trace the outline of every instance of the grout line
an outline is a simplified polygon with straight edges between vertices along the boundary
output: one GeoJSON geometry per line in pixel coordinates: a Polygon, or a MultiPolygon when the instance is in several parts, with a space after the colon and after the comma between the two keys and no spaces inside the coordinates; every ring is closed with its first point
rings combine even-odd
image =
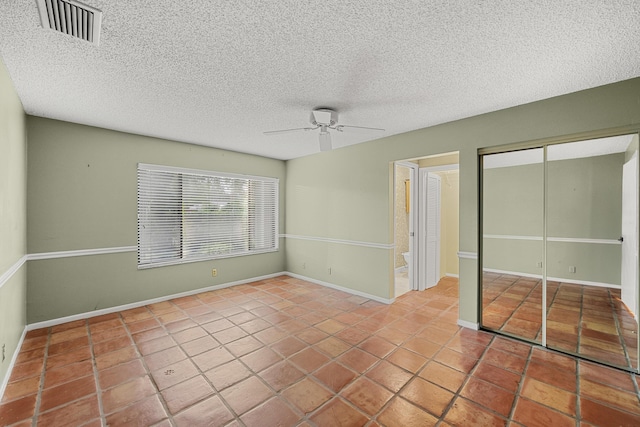
{"type": "MultiPolygon", "coordinates": [[[[396,365],[385,359],[394,352],[393,351],[373,365],[367,371],[371,370],[385,361],[411,374],[412,376],[403,386],[399,388],[397,392],[393,392],[393,395],[371,418],[370,424],[377,422],[377,418],[390,406],[392,401],[396,398],[405,398],[399,394],[412,383],[426,367],[429,363],[433,362],[438,363],[434,359],[446,345],[452,341],[462,328],[458,327],[457,331],[443,344],[435,343],[434,344],[440,345],[440,349],[433,354],[430,358],[424,357],[428,361],[414,373],[396,365]]],[[[442,310],[438,310],[440,314],[439,314],[432,319],[423,327],[409,335],[402,343],[404,343],[416,337],[426,329],[429,327],[429,324],[437,320],[449,311],[451,307],[442,310]]],[[[403,318],[419,307],[427,306],[428,308],[432,308],[426,304],[430,301],[425,301],[417,307],[413,307],[411,311],[401,316],[385,326],[388,327],[394,322],[403,318]]],[[[434,416],[437,416],[416,403],[409,401],[412,405],[417,406],[426,412],[434,416]]],[[[436,426],[441,423],[445,415],[446,410],[438,419],[436,426]]],[[[455,392],[446,409],[450,406],[457,396],[455,392]]],[[[437,384],[433,383],[432,384],[448,392],[452,392],[437,384]]],[[[386,386],[383,385],[372,379],[366,378],[380,385],[386,389],[386,386]]],[[[457,391],[461,390],[462,386],[461,385],[457,391]]],[[[395,346],[400,348],[402,344],[395,346]]],[[[377,335],[374,333],[369,336],[377,335]]],[[[424,339],[428,341],[433,342],[425,338],[424,339]]]]}
{"type": "Polygon", "coordinates": [[[580,391],[581,393],[580,368],[580,364],[578,359],[575,360],[576,366],[576,427],[580,427],[581,421],[581,396],[580,391]]]}
{"type": "Polygon", "coordinates": [[[87,335],[91,357],[92,370],[96,389],[96,396],[98,403],[99,414],[101,421],[102,425],[107,425],[106,420],[106,416],[104,410],[102,399],[102,389],[100,385],[95,352],[94,351],[94,344],[91,331],[89,322],[85,320],[85,326],[87,331],[87,335]]]}
{"type": "MultiPolygon", "coordinates": [[[[182,347],[183,345],[193,341],[207,336],[213,339],[217,344],[217,348],[225,347],[223,343],[216,339],[211,331],[210,332],[201,326],[203,325],[187,312],[175,304],[178,309],[182,310],[189,320],[193,321],[198,326],[195,326],[203,329],[207,335],[180,343],[173,339],[173,333],[166,328],[164,323],[160,322],[167,331],[168,334],[176,344],[186,355],[188,359],[195,367],[200,376],[210,385],[213,392],[213,396],[217,396],[222,403],[233,416],[233,419],[228,422],[236,422],[240,423],[239,415],[236,413],[226,400],[220,395],[221,391],[217,389],[201,369],[197,363],[194,363],[192,359],[197,356],[211,350],[210,349],[200,353],[198,355],[192,356],[182,347]]],[[[197,401],[186,407],[181,409],[179,413],[186,411],[210,397],[211,396],[207,396],[202,399],[197,401]]],[[[210,312],[215,312],[216,310],[207,303],[201,300],[200,301],[201,303],[209,308],[210,312]]],[[[227,316],[221,314],[221,318],[204,323],[205,324],[217,321],[221,319],[227,319],[227,316]]],[[[228,361],[210,368],[214,369],[232,361],[228,361]]],[[[184,382],[184,381],[173,385],[169,388],[176,386],[184,382]]],[[[243,362],[234,356],[234,359],[242,363],[243,362]]],[[[246,379],[245,378],[230,386],[230,387],[246,379]]],[[[232,321],[233,327],[236,326],[232,321]]],[[[213,303],[217,303],[221,301],[216,301],[213,303]]],[[[187,381],[191,379],[191,378],[184,380],[187,381]]],[[[238,339],[231,341],[230,342],[236,341],[238,339]]]]}
{"type": "MultiPolygon", "coordinates": [[[[462,398],[461,394],[460,394],[471,378],[481,362],[494,341],[497,335],[493,334],[491,338],[485,347],[482,353],[474,365],[469,371],[470,372],[464,373],[465,377],[452,398],[447,405],[439,418],[437,425],[443,424],[442,423],[458,398],[462,398]]],[[[442,345],[441,350],[448,345],[453,339],[453,336],[446,344],[442,345]]],[[[500,414],[495,413],[502,418],[505,418],[500,414]]],[[[433,355],[435,357],[440,351],[433,355]]],[[[484,408],[486,408],[482,405],[479,405],[484,408]]],[[[488,407],[487,409],[491,411],[488,407]]]]}
{"type": "MultiPolygon", "coordinates": [[[[522,299],[518,305],[511,311],[511,313],[502,323],[497,329],[496,331],[509,337],[516,334],[504,330],[505,325],[512,319],[518,309],[523,306],[526,301],[536,289],[542,285],[541,281],[536,281],[536,283],[527,293],[522,299]]],[[[515,286],[519,280],[523,278],[523,277],[516,276],[516,279],[506,288],[500,292],[492,302],[494,302],[501,296],[506,292],[515,286]]],[[[533,344],[535,343],[535,336],[533,339],[521,338],[526,341],[533,344]]],[[[498,275],[492,282],[500,278],[505,275],[498,275]]],[[[542,307],[540,307],[541,323],[542,321],[542,307]]],[[[540,333],[540,329],[536,334],[536,336],[540,333]]],[[[496,304],[501,305],[497,301],[496,304]]],[[[541,324],[540,328],[543,326],[541,324]]]]}
{"type": "Polygon", "coordinates": [[[526,359],[525,365],[521,374],[519,383],[517,388],[514,394],[514,398],[511,409],[509,413],[508,419],[513,421],[513,419],[517,405],[521,397],[521,394],[527,374],[528,369],[531,362],[534,349],[534,345],[531,345],[528,355],[526,359]]]}
{"type": "MultiPolygon", "coordinates": [[[[234,356],[234,360],[238,361],[247,368],[249,372],[259,380],[275,394],[272,396],[250,408],[241,414],[238,414],[236,417],[239,423],[243,424],[240,417],[259,407],[268,401],[276,397],[281,397],[283,390],[296,384],[302,381],[307,375],[306,373],[302,378],[295,382],[287,386],[281,390],[277,391],[265,380],[258,374],[272,367],[279,363],[283,362],[292,363],[288,361],[290,357],[304,350],[300,350],[281,360],[276,362],[273,364],[264,368],[258,372],[255,371],[242,360],[241,358],[267,347],[268,346],[254,336],[253,337],[254,333],[250,333],[242,328],[241,324],[237,324],[229,320],[233,325],[232,327],[236,327],[240,328],[244,332],[248,334],[244,337],[239,338],[228,343],[234,342],[247,336],[251,337],[258,341],[261,345],[261,347],[243,355],[238,357],[229,352],[234,356]]],[[[306,415],[296,407],[294,406],[287,400],[285,404],[298,416],[300,421],[304,419],[306,415]],[[298,415],[302,414],[302,416],[298,415]]],[[[220,399],[227,405],[233,414],[235,414],[235,410],[234,412],[226,401],[226,399],[220,399]]],[[[222,316],[226,319],[235,315],[233,314],[229,316],[222,316]]],[[[267,320],[267,322],[271,324],[271,327],[278,327],[273,324],[267,320]]],[[[289,338],[295,335],[292,333],[288,333],[289,338]]],[[[255,301],[258,300],[248,295],[247,297],[251,298],[255,301]]],[[[247,310],[242,307],[243,310],[250,313],[250,310],[247,310]]],[[[279,297],[282,302],[286,298],[279,297]]],[[[240,380],[238,383],[245,380],[250,377],[240,380]]],[[[286,321],[297,319],[294,317],[286,321]]],[[[266,292],[261,289],[257,292],[266,292]]],[[[226,345],[221,343],[221,347],[226,345]]],[[[233,385],[231,385],[226,388],[233,387],[233,385]]],[[[215,386],[213,390],[217,390],[215,386]]],[[[225,363],[230,363],[230,361],[225,363]]],[[[303,342],[305,341],[299,340],[303,342]]],[[[214,339],[213,335],[211,334],[214,339]]],[[[220,394],[220,392],[217,393],[220,394]]],[[[241,313],[236,313],[237,314],[241,313]]]]}
{"type": "Polygon", "coordinates": [[[32,427],[36,427],[40,409],[41,404],[42,394],[44,387],[46,368],[49,355],[48,356],[49,346],[51,342],[52,334],[52,328],[48,328],[47,341],[45,345],[45,349],[43,357],[43,364],[36,400],[32,422],[32,427]]]}
{"type": "MultiPolygon", "coordinates": [[[[172,415],[167,406],[165,401],[160,392],[160,390],[155,380],[151,374],[151,371],[138,347],[138,344],[135,340],[130,330],[128,325],[120,312],[117,313],[131,341],[137,355],[145,370],[145,376],[148,376],[149,380],[156,391],[155,395],[158,397],[167,415],[167,418],[172,425],[175,425],[172,415]]],[[[148,306],[141,306],[151,313],[153,317],[157,322],[157,317],[153,311],[148,308],[148,306]]],[[[130,404],[113,412],[115,413],[119,412],[132,405],[130,404]]],[[[164,324],[158,321],[158,322],[164,329],[164,324]]],[[[105,426],[106,424],[106,413],[105,415],[105,426]]],[[[146,318],[141,320],[147,320],[146,318]]],[[[134,403],[140,402],[140,400],[134,403]]],[[[128,363],[128,361],[123,363],[128,363]]],[[[113,387],[119,386],[117,385],[113,387]]]]}
{"type": "Polygon", "coordinates": [[[581,286],[580,299],[580,314],[579,321],[577,327],[577,339],[575,351],[576,354],[579,354],[582,342],[583,325],[584,319],[584,306],[585,296],[584,294],[585,288],[581,286]]]}
{"type": "MultiPolygon", "coordinates": [[[[245,414],[258,407],[265,403],[267,401],[274,397],[281,397],[283,393],[277,391],[260,376],[259,373],[271,367],[278,363],[284,362],[293,363],[289,361],[290,357],[294,355],[299,353],[299,351],[293,354],[288,357],[286,357],[270,366],[266,367],[262,371],[256,372],[244,362],[241,358],[256,351],[258,351],[262,348],[267,348],[268,346],[261,341],[255,337],[253,337],[254,333],[250,333],[242,328],[241,324],[237,324],[231,321],[230,322],[234,325],[229,328],[237,327],[243,330],[247,335],[231,341],[226,344],[237,341],[246,337],[250,336],[257,340],[261,345],[260,349],[255,350],[239,357],[234,356],[234,360],[239,362],[244,365],[251,374],[250,377],[255,376],[259,380],[267,387],[273,391],[274,395],[268,399],[262,402],[260,402],[254,407],[250,408],[246,411],[241,414],[237,414],[229,405],[224,398],[220,399],[234,416],[234,421],[241,423],[240,416],[245,414]]],[[[234,307],[239,307],[243,310],[240,312],[227,315],[221,314],[221,319],[225,319],[228,320],[228,318],[244,312],[254,314],[250,310],[246,309],[239,304],[234,301],[234,307]]],[[[300,420],[306,420],[307,416],[304,413],[301,417],[302,412],[296,407],[293,407],[289,402],[285,403],[291,408],[294,413],[298,414],[300,420]]],[[[287,299],[282,297],[261,289],[259,292],[267,293],[266,297],[272,297],[279,298],[280,301],[287,299]]],[[[221,391],[214,387],[212,383],[207,379],[205,374],[205,379],[211,386],[213,390],[215,395],[220,395],[221,391]]],[[[208,332],[207,330],[207,334],[217,342],[219,343],[219,347],[225,347],[226,349],[225,344],[220,342],[213,337],[213,333],[208,332]]],[[[187,317],[200,327],[202,327],[199,322],[194,319],[189,313],[185,313],[187,317]]],[[[259,299],[247,295],[247,298],[251,298],[251,300],[259,302],[265,306],[269,306],[269,304],[262,303],[259,299]]],[[[290,387],[306,378],[310,373],[304,375],[300,380],[287,386],[286,388],[290,387]]],[[[182,409],[181,412],[182,412],[195,405],[203,401],[201,400],[189,406],[182,409]]],[[[226,389],[236,384],[245,380],[249,377],[247,377],[225,388],[226,389]]],[[[200,367],[194,364],[199,372],[204,375],[200,367]]],[[[203,304],[208,305],[211,310],[214,311],[216,310],[207,303],[202,302],[203,304]]],[[[213,369],[220,366],[224,365],[225,363],[229,363],[232,361],[228,361],[212,368],[213,369]]],[[[277,325],[267,321],[271,325],[268,327],[277,327],[277,325]]],[[[307,325],[306,327],[310,327],[313,326],[307,323],[307,322],[301,321],[307,325]]],[[[182,348],[182,344],[176,342],[177,345],[184,351],[182,348]]],[[[193,358],[185,351],[185,352],[190,360],[193,358]]],[[[169,336],[174,334],[167,330],[169,336]]],[[[290,321],[298,318],[295,317],[291,317],[290,321]]],[[[296,336],[293,333],[287,336],[296,336]]],[[[180,309],[182,310],[180,306],[175,305],[180,309]]],[[[225,329],[215,332],[220,332],[227,329],[225,329]]],[[[227,301],[231,301],[231,299],[226,299],[227,301]]],[[[306,347],[310,345],[305,343],[306,347]]],[[[329,359],[330,361],[334,359],[329,359]]],[[[303,340],[300,341],[304,342],[303,340]]]]}
{"type": "MultiPolygon", "coordinates": [[[[240,415],[236,414],[232,407],[229,404],[221,395],[221,391],[216,388],[205,374],[197,363],[194,363],[192,359],[198,355],[192,356],[181,346],[195,340],[190,340],[183,343],[178,343],[173,337],[173,333],[166,328],[164,323],[160,322],[176,344],[186,355],[189,361],[193,364],[200,375],[211,387],[213,392],[213,396],[217,396],[219,399],[228,410],[230,414],[234,415],[234,419],[228,422],[235,421],[240,422],[240,415]]],[[[226,348],[223,343],[216,339],[211,332],[203,328],[201,324],[197,321],[187,312],[175,304],[180,310],[182,310],[187,317],[187,318],[194,322],[196,325],[204,330],[210,338],[211,338],[218,344],[217,348],[226,348]]],[[[211,396],[207,396],[202,399],[197,401],[186,407],[181,409],[178,413],[186,411],[196,405],[197,405],[211,396]]],[[[209,312],[215,311],[212,307],[203,301],[200,302],[207,306],[211,311],[209,312]]],[[[211,368],[214,369],[232,361],[228,361],[211,368]]],[[[227,319],[227,316],[221,315],[221,319],[227,319]]],[[[243,363],[238,357],[233,359],[243,363]]],[[[182,383],[173,384],[170,388],[182,383]]],[[[198,354],[201,354],[211,350],[210,349],[198,354]]],[[[235,326],[236,326],[232,321],[231,323],[235,326]]],[[[239,382],[244,381],[243,380],[237,381],[239,382]]],[[[211,322],[217,321],[216,319],[211,322]]],[[[171,300],[167,301],[171,303],[171,300]]],[[[184,380],[188,381],[189,379],[184,380]]]]}
{"type": "Polygon", "coordinates": [[[631,380],[635,390],[636,395],[640,401],[640,390],[638,384],[637,378],[637,374],[633,373],[631,373],[631,380]]]}
{"type": "MultiPolygon", "coordinates": [[[[558,307],[553,307],[560,298],[562,283],[558,282],[551,282],[553,283],[558,283],[552,287],[556,288],[553,292],[553,296],[551,302],[544,312],[547,318],[547,322],[545,324],[547,328],[546,333],[546,339],[543,348],[549,348],[549,331],[548,322],[549,312],[554,308],[559,310],[563,309],[558,307]]],[[[548,293],[549,284],[547,281],[547,291],[548,293]]],[[[580,327],[581,322],[579,321],[578,327],[580,327]]],[[[582,307],[582,302],[580,302],[580,303],[582,307]]]]}
{"type": "Polygon", "coordinates": [[[617,333],[617,336],[624,353],[625,358],[629,369],[633,369],[633,365],[628,351],[624,337],[623,331],[620,325],[620,321],[617,310],[613,301],[613,297],[611,294],[611,290],[607,289],[608,302],[612,311],[617,333]]]}
{"type": "MultiPolygon", "coordinates": [[[[158,319],[158,317],[152,310],[148,310],[154,315],[154,317],[180,350],[183,351],[187,358],[192,364],[201,377],[211,386],[214,396],[219,396],[220,400],[234,417],[234,421],[240,422],[239,417],[222,396],[220,396],[220,392],[216,389],[205,374],[196,363],[192,360],[194,356],[190,356],[188,352],[181,346],[194,340],[192,340],[181,343],[177,342],[173,337],[173,333],[167,328],[165,323],[158,319]]],[[[207,330],[187,312],[175,303],[171,302],[173,300],[166,300],[187,316],[186,318],[194,322],[199,327],[203,329],[208,334],[204,336],[209,336],[218,344],[217,348],[224,347],[224,345],[212,336],[214,335],[207,330]]],[[[158,389],[158,395],[169,417],[170,422],[174,425],[176,424],[166,402],[152,376],[150,370],[148,374],[158,389]]],[[[178,414],[187,410],[209,398],[211,396],[207,396],[202,399],[197,401],[186,407],[181,409],[178,414]]],[[[188,378],[167,388],[168,389],[191,379],[192,378],[188,378]]],[[[210,308],[210,312],[215,310],[203,301],[200,302],[210,308]]],[[[226,319],[226,316],[222,315],[221,319],[226,319]]],[[[185,320],[183,318],[175,321],[185,320]]],[[[236,360],[240,360],[237,357],[236,360]]],[[[225,363],[216,366],[220,366],[225,363]]]]}

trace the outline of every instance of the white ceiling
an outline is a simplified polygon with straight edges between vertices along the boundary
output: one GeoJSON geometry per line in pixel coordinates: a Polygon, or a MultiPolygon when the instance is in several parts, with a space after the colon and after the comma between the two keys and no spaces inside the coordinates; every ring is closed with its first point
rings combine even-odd
{"type": "Polygon", "coordinates": [[[42,28],[35,0],[1,0],[0,5],[0,54],[28,114],[288,160],[318,152],[317,134],[309,132],[266,137],[262,131],[308,126],[309,111],[315,107],[332,107],[339,111],[341,124],[386,128],[385,133],[332,133],[334,147],[345,146],[605,84],[640,76],[640,2],[636,0],[542,0],[520,1],[456,0],[446,1],[424,0],[315,0],[246,1],[198,0],[171,1],[135,0],[87,0],[83,2],[103,11],[103,28],[98,46],[42,28]]]}

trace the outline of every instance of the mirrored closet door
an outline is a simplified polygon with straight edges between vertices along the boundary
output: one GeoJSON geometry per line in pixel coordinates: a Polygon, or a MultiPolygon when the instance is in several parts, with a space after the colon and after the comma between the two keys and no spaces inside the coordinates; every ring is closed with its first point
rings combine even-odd
{"type": "Polygon", "coordinates": [[[482,155],[481,221],[482,327],[610,365],[634,371],[638,370],[638,134],[549,145],[523,150],[482,155]]]}
{"type": "Polygon", "coordinates": [[[483,206],[482,223],[482,258],[483,262],[482,279],[482,320],[483,327],[541,344],[543,319],[542,302],[542,263],[544,255],[542,242],[544,206],[544,183],[543,148],[531,149],[483,156],[482,193],[483,206]]]}

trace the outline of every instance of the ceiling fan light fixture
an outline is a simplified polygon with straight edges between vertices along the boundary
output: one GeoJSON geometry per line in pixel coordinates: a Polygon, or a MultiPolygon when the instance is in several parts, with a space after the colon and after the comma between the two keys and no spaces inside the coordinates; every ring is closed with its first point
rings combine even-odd
{"type": "Polygon", "coordinates": [[[313,127],[286,129],[264,132],[265,135],[275,135],[303,131],[320,130],[319,137],[319,141],[320,151],[329,151],[332,149],[330,129],[340,132],[349,131],[383,131],[385,129],[346,125],[338,125],[338,112],[332,109],[326,108],[317,108],[311,111],[309,121],[313,127]]]}
{"type": "Polygon", "coordinates": [[[336,124],[338,120],[338,114],[335,110],[324,108],[320,108],[312,111],[310,120],[312,124],[325,125],[332,126],[336,124]]]}
{"type": "Polygon", "coordinates": [[[331,135],[326,131],[321,131],[319,135],[319,141],[320,151],[331,151],[332,147],[331,142],[331,135]]]}

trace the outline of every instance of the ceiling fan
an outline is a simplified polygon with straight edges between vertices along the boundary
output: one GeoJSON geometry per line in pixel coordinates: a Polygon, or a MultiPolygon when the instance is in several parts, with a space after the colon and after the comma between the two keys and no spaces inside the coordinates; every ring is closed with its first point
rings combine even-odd
{"type": "Polygon", "coordinates": [[[367,127],[344,125],[338,125],[338,112],[332,109],[324,108],[320,108],[312,110],[310,117],[310,122],[313,127],[307,127],[263,132],[266,135],[275,135],[303,131],[312,131],[320,128],[319,139],[320,151],[329,151],[332,149],[331,140],[329,129],[340,132],[363,131],[384,131],[384,129],[367,127]]]}

